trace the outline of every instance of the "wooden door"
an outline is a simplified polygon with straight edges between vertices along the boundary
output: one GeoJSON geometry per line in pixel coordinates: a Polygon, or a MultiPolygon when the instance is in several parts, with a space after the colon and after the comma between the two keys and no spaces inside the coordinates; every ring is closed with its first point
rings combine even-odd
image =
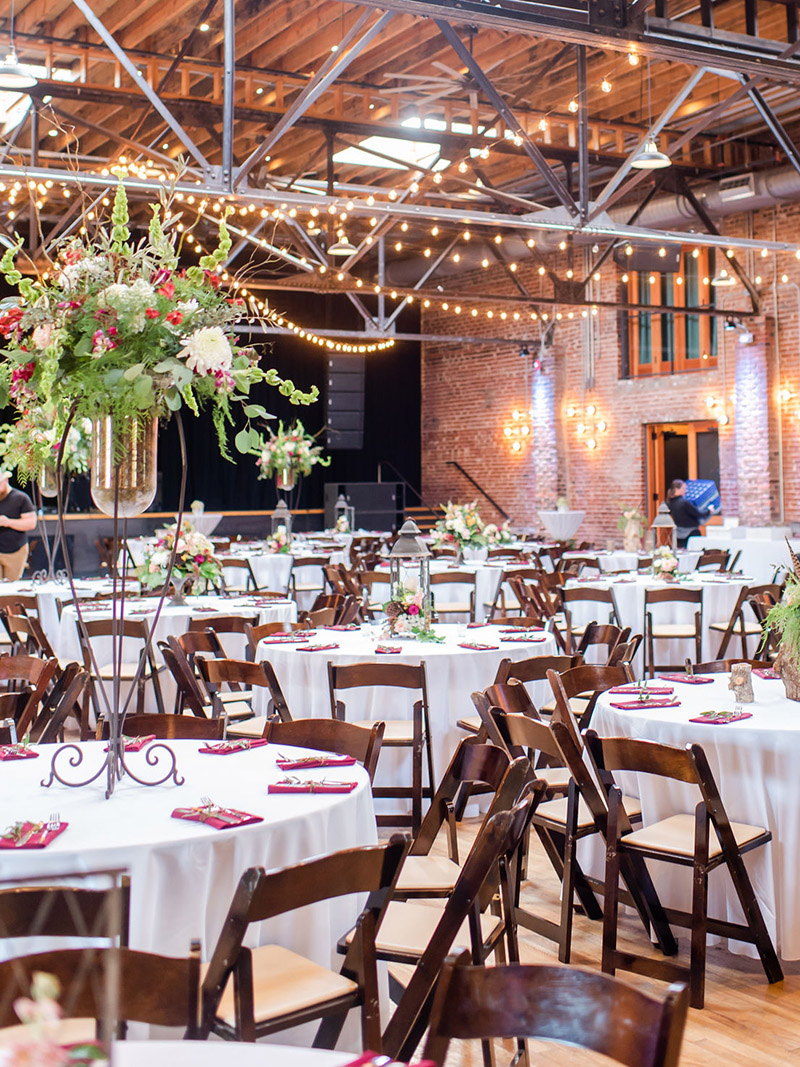
{"type": "Polygon", "coordinates": [[[674,478],[684,479],[711,478],[718,482],[718,448],[714,439],[719,426],[714,419],[693,422],[652,424],[645,426],[647,463],[646,476],[646,493],[648,517],[652,524],[660,503],[666,500],[667,488],[674,478]]]}

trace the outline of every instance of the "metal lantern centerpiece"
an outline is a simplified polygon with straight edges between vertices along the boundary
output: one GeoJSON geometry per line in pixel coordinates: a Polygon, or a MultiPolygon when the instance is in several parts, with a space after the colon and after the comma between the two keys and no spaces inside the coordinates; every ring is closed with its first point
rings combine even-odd
{"type": "Polygon", "coordinates": [[[671,548],[674,554],[677,548],[677,529],[667,504],[663,501],[659,507],[658,512],[651,527],[654,537],[654,548],[665,546],[671,548]]]}
{"type": "Polygon", "coordinates": [[[335,527],[338,529],[339,520],[346,519],[346,529],[351,532],[355,529],[355,507],[349,504],[349,499],[340,493],[334,506],[334,515],[335,527]]]}
{"type": "Polygon", "coordinates": [[[431,626],[432,602],[430,580],[430,552],[421,539],[419,527],[409,519],[402,527],[389,554],[390,570],[390,601],[399,606],[393,614],[387,610],[387,617],[392,633],[398,636],[405,632],[410,637],[429,632],[431,626]]]}
{"type": "Polygon", "coordinates": [[[281,527],[285,531],[288,543],[291,543],[292,535],[292,514],[286,503],[283,499],[279,499],[278,503],[272,513],[271,520],[271,533],[273,537],[281,531],[281,527]]]}

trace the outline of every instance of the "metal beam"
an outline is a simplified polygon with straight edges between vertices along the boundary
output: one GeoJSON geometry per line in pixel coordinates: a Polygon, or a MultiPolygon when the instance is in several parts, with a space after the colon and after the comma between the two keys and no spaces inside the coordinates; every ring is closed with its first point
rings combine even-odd
{"type": "Polygon", "coordinates": [[[365,11],[340,43],[306,85],[267,137],[248,157],[237,171],[234,184],[238,187],[253,168],[259,163],[275,144],[315,102],[364,49],[383,29],[393,17],[392,12],[385,12],[367,31],[362,32],[371,15],[365,11]]]}
{"type": "Polygon", "coordinates": [[[800,174],[800,154],[797,147],[759,90],[746,75],[740,75],[739,80],[741,85],[746,87],[751,100],[780,147],[796,171],[800,174]]]}
{"type": "Polygon", "coordinates": [[[223,50],[224,65],[223,84],[222,170],[222,183],[227,187],[232,187],[233,167],[234,115],[235,89],[235,21],[234,0],[223,0],[224,17],[223,50]]]}
{"type": "MultiPolygon", "coordinates": [[[[412,288],[416,291],[420,290],[424,284],[435,272],[450,252],[457,242],[458,237],[452,239],[449,243],[436,259],[426,270],[412,288]]],[[[385,323],[385,328],[389,329],[396,320],[400,313],[408,301],[404,301],[397,307],[385,323]]]]}
{"type": "MultiPolygon", "coordinates": [[[[578,221],[564,220],[545,212],[520,215],[471,209],[464,206],[446,207],[435,204],[407,204],[398,202],[369,202],[343,192],[332,197],[322,194],[258,188],[247,188],[231,196],[220,184],[211,181],[198,185],[191,181],[179,180],[169,185],[175,192],[196,197],[226,197],[234,202],[301,208],[317,207],[321,211],[331,206],[354,215],[413,221],[428,220],[461,228],[466,225],[490,227],[492,231],[548,231],[569,234],[579,231],[582,237],[609,237],[652,243],[674,242],[701,246],[796,253],[799,243],[787,241],[775,241],[672,230],[659,230],[615,224],[602,221],[581,226],[578,221]]],[[[107,186],[108,178],[93,172],[77,172],[66,169],[25,167],[5,164],[0,166],[0,180],[27,182],[48,180],[77,187],[107,186]]],[[[129,196],[148,196],[165,188],[164,183],[151,178],[141,179],[131,176],[125,180],[129,196]]]]}
{"type": "MultiPolygon", "coordinates": [[[[47,105],[54,114],[66,121],[100,134],[122,145],[128,146],[144,154],[149,158],[163,162],[171,168],[175,166],[175,159],[159,151],[152,145],[148,145],[124,134],[92,121],[83,116],[77,116],[58,105],[52,103],[47,105]]],[[[193,173],[197,173],[196,168],[189,168],[193,173]]]]}
{"type": "Polygon", "coordinates": [[[501,3],[486,4],[480,0],[358,0],[359,4],[419,16],[551,39],[627,53],[634,45],[638,54],[668,61],[699,65],[764,76],[793,84],[800,84],[800,63],[793,63],[785,53],[785,42],[725,34],[715,29],[713,35],[704,27],[645,15],[644,20],[623,27],[590,23],[586,7],[568,6],[564,1],[547,6],[521,2],[510,6],[501,3]]]}
{"type": "Polygon", "coordinates": [[[154,90],[150,86],[123,49],[90,7],[86,0],[71,0],[130,76],[135,84],[139,87],[154,108],[195,159],[206,174],[211,173],[211,166],[201,151],[154,90]]]}
{"type": "Polygon", "coordinates": [[[587,89],[586,50],[585,45],[577,45],[576,50],[576,68],[578,112],[578,149],[579,199],[581,223],[588,219],[590,183],[588,153],[588,112],[587,89]]]}
{"type": "Polygon", "coordinates": [[[579,213],[577,205],[566,187],[554,172],[538,147],[531,139],[503,98],[464,44],[455,29],[448,23],[440,19],[435,19],[436,24],[442,34],[454,50],[484,94],[501,116],[506,124],[521,141],[523,149],[530,158],[556,198],[575,216],[579,213]]]}
{"type": "MultiPolygon", "coordinates": [[[[426,342],[457,345],[472,344],[481,345],[506,343],[517,348],[522,344],[531,344],[538,343],[538,338],[519,335],[512,337],[501,336],[497,337],[491,336],[476,337],[472,336],[432,334],[395,333],[386,338],[396,341],[407,341],[415,343],[426,342]]],[[[352,331],[325,329],[315,329],[311,331],[306,329],[306,333],[313,332],[317,337],[344,338],[353,343],[373,344],[377,335],[367,333],[361,334],[352,331]]],[[[246,329],[249,333],[266,335],[297,336],[291,329],[276,327],[252,326],[248,325],[246,329]]]]}
{"type": "Polygon", "coordinates": [[[657,137],[678,109],[688,97],[706,72],[704,68],[700,68],[692,73],[645,135],[638,143],[605,186],[595,202],[595,210],[602,208],[607,200],[620,184],[631,169],[632,162],[641,150],[648,139],[657,137]]]}

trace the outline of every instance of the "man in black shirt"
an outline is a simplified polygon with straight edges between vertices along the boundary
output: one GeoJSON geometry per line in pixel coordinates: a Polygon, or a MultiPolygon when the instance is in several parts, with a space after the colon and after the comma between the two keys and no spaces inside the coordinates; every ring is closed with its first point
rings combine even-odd
{"type": "Polygon", "coordinates": [[[713,508],[702,511],[686,498],[686,484],[683,480],[675,479],[671,484],[667,497],[667,504],[676,526],[677,546],[684,549],[690,536],[700,536],[699,524],[707,519],[713,511],[713,508]]]}
{"type": "Polygon", "coordinates": [[[0,579],[15,580],[21,578],[28,556],[27,532],[35,528],[37,520],[35,508],[30,498],[24,492],[9,487],[10,472],[0,470],[0,579]]]}

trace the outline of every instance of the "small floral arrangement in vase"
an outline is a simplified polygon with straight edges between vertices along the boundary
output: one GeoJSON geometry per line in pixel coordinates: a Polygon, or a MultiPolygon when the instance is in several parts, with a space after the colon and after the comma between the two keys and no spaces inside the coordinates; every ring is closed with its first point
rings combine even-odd
{"type": "Polygon", "coordinates": [[[108,1054],[98,1042],[88,1042],[76,1045],[62,1045],[58,1039],[62,1012],[57,1001],[60,994],[60,985],[54,975],[43,972],[33,972],[30,997],[18,997],[13,1004],[14,1010],[24,1027],[24,1036],[4,1046],[0,1052],[0,1067],[79,1067],[108,1060],[108,1054]]]}
{"type": "Polygon", "coordinates": [[[335,532],[345,534],[350,533],[350,523],[347,515],[341,515],[336,519],[335,526],[335,532]]]}
{"type": "Polygon", "coordinates": [[[182,603],[182,587],[189,578],[195,579],[195,593],[199,584],[198,579],[202,579],[204,588],[209,583],[217,584],[221,581],[222,571],[219,561],[214,557],[212,544],[206,536],[196,531],[188,519],[184,519],[179,534],[176,522],[157,532],[155,544],[146,550],[144,561],[134,572],[144,587],[155,589],[167,582],[169,561],[177,540],[177,549],[171,579],[176,588],[176,595],[172,604],[182,603]]]}
{"type": "Polygon", "coordinates": [[[433,547],[454,546],[462,553],[465,549],[484,549],[488,543],[484,532],[484,524],[477,509],[477,500],[467,504],[454,504],[448,500],[443,518],[437,521],[431,532],[433,547]]]}
{"type": "Polygon", "coordinates": [[[772,665],[774,670],[782,679],[788,699],[800,701],[800,561],[786,539],[794,571],[788,574],[785,588],[781,600],[768,611],[765,622],[765,642],[767,632],[771,630],[780,636],[779,652],[772,665]]]}
{"type": "Polygon", "coordinates": [[[266,540],[265,545],[267,552],[274,554],[288,554],[290,550],[290,541],[286,527],[283,525],[279,525],[272,536],[266,540]]]}
{"type": "Polygon", "coordinates": [[[510,520],[506,520],[499,528],[496,524],[488,524],[484,527],[483,534],[489,545],[499,545],[510,544],[514,539],[510,529],[510,520]]]}
{"type": "MultiPolygon", "coordinates": [[[[23,485],[39,477],[42,493],[47,496],[56,495],[56,468],[63,435],[58,428],[55,407],[45,409],[34,407],[23,410],[17,422],[0,427],[0,456],[6,468],[15,468],[17,480],[23,485]]],[[[62,474],[79,475],[89,473],[91,455],[92,424],[88,418],[73,423],[65,440],[62,467],[62,474]]]]}
{"type": "Polygon", "coordinates": [[[623,532],[623,543],[625,551],[637,553],[641,550],[644,531],[647,525],[646,517],[638,506],[628,506],[617,504],[621,509],[621,513],[617,523],[617,528],[623,532]]]}
{"type": "Polygon", "coordinates": [[[655,549],[652,559],[651,572],[653,576],[668,581],[672,581],[677,579],[677,575],[679,563],[677,558],[669,547],[662,546],[655,549]]]}
{"type": "Polygon", "coordinates": [[[410,590],[405,588],[395,591],[390,600],[383,604],[383,608],[386,618],[386,627],[390,636],[412,638],[425,641],[441,642],[445,639],[430,628],[431,617],[430,602],[426,603],[424,590],[410,590]]]}
{"type": "Polygon", "coordinates": [[[296,420],[290,427],[284,429],[283,423],[279,420],[277,432],[270,429],[268,439],[260,438],[253,452],[257,455],[258,479],[264,479],[275,476],[278,488],[288,491],[292,489],[299,475],[308,476],[315,465],[326,467],[330,465],[331,457],[325,457],[321,446],[315,444],[315,436],[308,433],[300,420],[296,420]]]}

